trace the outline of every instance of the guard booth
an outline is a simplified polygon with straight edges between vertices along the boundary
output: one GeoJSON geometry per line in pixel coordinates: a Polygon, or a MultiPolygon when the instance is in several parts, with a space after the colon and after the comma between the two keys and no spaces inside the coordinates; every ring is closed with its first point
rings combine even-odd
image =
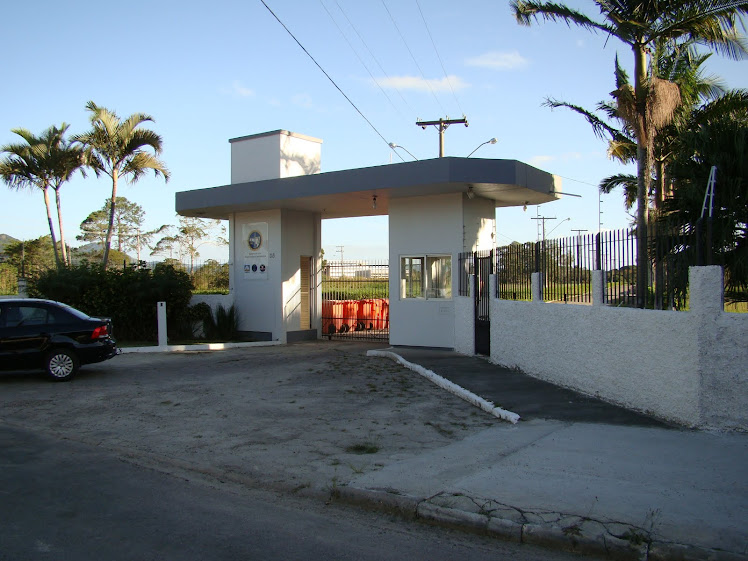
{"type": "Polygon", "coordinates": [[[283,130],[231,139],[231,184],[176,193],[176,209],[179,215],[229,220],[230,296],[241,317],[240,330],[248,339],[286,341],[323,337],[321,289],[321,219],[382,215],[389,215],[389,336],[391,345],[458,348],[460,334],[455,332],[455,302],[458,297],[459,255],[463,252],[491,251],[495,245],[496,207],[540,204],[560,197],[560,179],[519,161],[449,157],[321,173],[321,140],[283,130]]]}

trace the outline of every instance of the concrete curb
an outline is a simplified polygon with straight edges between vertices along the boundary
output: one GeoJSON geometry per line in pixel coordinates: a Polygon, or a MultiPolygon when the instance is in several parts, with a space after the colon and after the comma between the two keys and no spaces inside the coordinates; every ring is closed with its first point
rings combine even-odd
{"type": "MultiPolygon", "coordinates": [[[[364,489],[345,485],[323,488],[305,484],[294,486],[284,483],[263,481],[260,477],[228,472],[205,466],[199,466],[176,458],[109,445],[97,440],[64,434],[53,430],[42,431],[49,436],[109,451],[125,461],[174,476],[190,479],[189,474],[222,483],[230,483],[247,488],[287,494],[325,502],[335,501],[369,510],[394,514],[405,519],[487,536],[506,541],[531,544],[575,553],[596,555],[622,561],[748,561],[748,555],[683,544],[659,541],[635,543],[601,531],[579,532],[561,527],[558,523],[518,522],[512,519],[481,514],[435,504],[430,500],[439,497],[416,497],[404,494],[395,489],[364,489]]],[[[4,419],[0,420],[8,426],[24,429],[23,425],[4,419]]],[[[601,525],[594,520],[571,517],[601,525]]]]}
{"type": "Polygon", "coordinates": [[[409,496],[393,490],[372,490],[341,486],[331,491],[329,499],[372,510],[397,514],[408,520],[417,520],[430,524],[488,536],[507,541],[530,544],[581,554],[602,556],[621,561],[748,561],[747,555],[695,546],[657,541],[637,543],[602,532],[588,533],[571,531],[556,524],[520,523],[510,519],[494,517],[432,504],[429,499],[409,496]]]}
{"type": "Polygon", "coordinates": [[[368,350],[366,356],[375,357],[382,357],[389,358],[426,378],[443,389],[494,416],[500,419],[516,424],[521,417],[517,414],[499,407],[479,396],[431,371],[420,365],[408,361],[394,351],[386,350],[368,350]]]}
{"type": "Polygon", "coordinates": [[[259,342],[242,342],[212,343],[188,345],[175,345],[119,348],[122,354],[137,353],[154,353],[177,352],[200,351],[218,351],[235,348],[274,346],[284,344],[278,341],[261,341],[259,342]]]}

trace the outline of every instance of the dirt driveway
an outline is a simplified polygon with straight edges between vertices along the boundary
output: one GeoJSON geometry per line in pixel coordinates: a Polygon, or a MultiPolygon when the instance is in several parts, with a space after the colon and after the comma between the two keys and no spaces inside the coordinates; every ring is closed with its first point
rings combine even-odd
{"type": "Polygon", "coordinates": [[[319,341],[283,346],[242,348],[223,351],[164,354],[123,354],[105,363],[84,367],[71,383],[49,383],[41,375],[0,374],[0,421],[109,449],[135,462],[163,470],[199,473],[267,488],[326,491],[355,477],[458,440],[501,422],[438,388],[415,373],[387,359],[364,356],[378,344],[319,341]]]}

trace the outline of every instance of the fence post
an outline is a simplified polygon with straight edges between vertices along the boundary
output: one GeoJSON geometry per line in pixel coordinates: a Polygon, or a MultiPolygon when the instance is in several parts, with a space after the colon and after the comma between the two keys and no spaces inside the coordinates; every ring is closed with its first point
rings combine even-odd
{"type": "Polygon", "coordinates": [[[722,312],[724,308],[724,273],[722,267],[718,266],[703,266],[699,267],[689,267],[690,304],[689,308],[692,313],[703,314],[718,314],[722,312]]]}
{"type": "Polygon", "coordinates": [[[17,279],[17,290],[19,298],[28,298],[28,282],[26,278],[19,276],[17,279]]]}
{"type": "Polygon", "coordinates": [[[536,272],[531,274],[531,281],[532,301],[536,303],[544,303],[543,288],[543,273],[536,272]]]}
{"type": "Polygon", "coordinates": [[[158,344],[160,347],[164,347],[168,345],[167,336],[167,329],[166,306],[166,302],[157,302],[157,313],[158,335],[158,344]]]}
{"type": "Polygon", "coordinates": [[[591,271],[592,291],[592,306],[601,306],[605,304],[605,271],[598,269],[591,271]]]}

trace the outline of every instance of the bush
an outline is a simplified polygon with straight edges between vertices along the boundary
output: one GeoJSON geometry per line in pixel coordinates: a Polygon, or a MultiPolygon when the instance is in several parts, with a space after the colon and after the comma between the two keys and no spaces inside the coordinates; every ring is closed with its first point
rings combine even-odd
{"type": "Polygon", "coordinates": [[[209,339],[228,341],[237,339],[238,332],[239,316],[233,304],[228,309],[219,304],[215,311],[215,314],[209,313],[204,317],[203,323],[205,336],[209,339]]]}
{"type": "Polygon", "coordinates": [[[157,301],[167,302],[167,319],[169,336],[178,338],[184,336],[185,326],[191,326],[189,305],[192,288],[192,281],[187,273],[179,271],[168,265],[157,265],[153,271],[137,267],[127,267],[115,270],[105,270],[98,264],[83,263],[74,267],[46,271],[34,282],[29,291],[31,296],[47,298],[66,303],[90,315],[107,316],[113,319],[116,337],[121,340],[157,341],[157,301]]]}
{"type": "Polygon", "coordinates": [[[0,295],[14,295],[18,294],[18,287],[17,282],[18,272],[16,267],[8,263],[0,263],[0,295]]]}

